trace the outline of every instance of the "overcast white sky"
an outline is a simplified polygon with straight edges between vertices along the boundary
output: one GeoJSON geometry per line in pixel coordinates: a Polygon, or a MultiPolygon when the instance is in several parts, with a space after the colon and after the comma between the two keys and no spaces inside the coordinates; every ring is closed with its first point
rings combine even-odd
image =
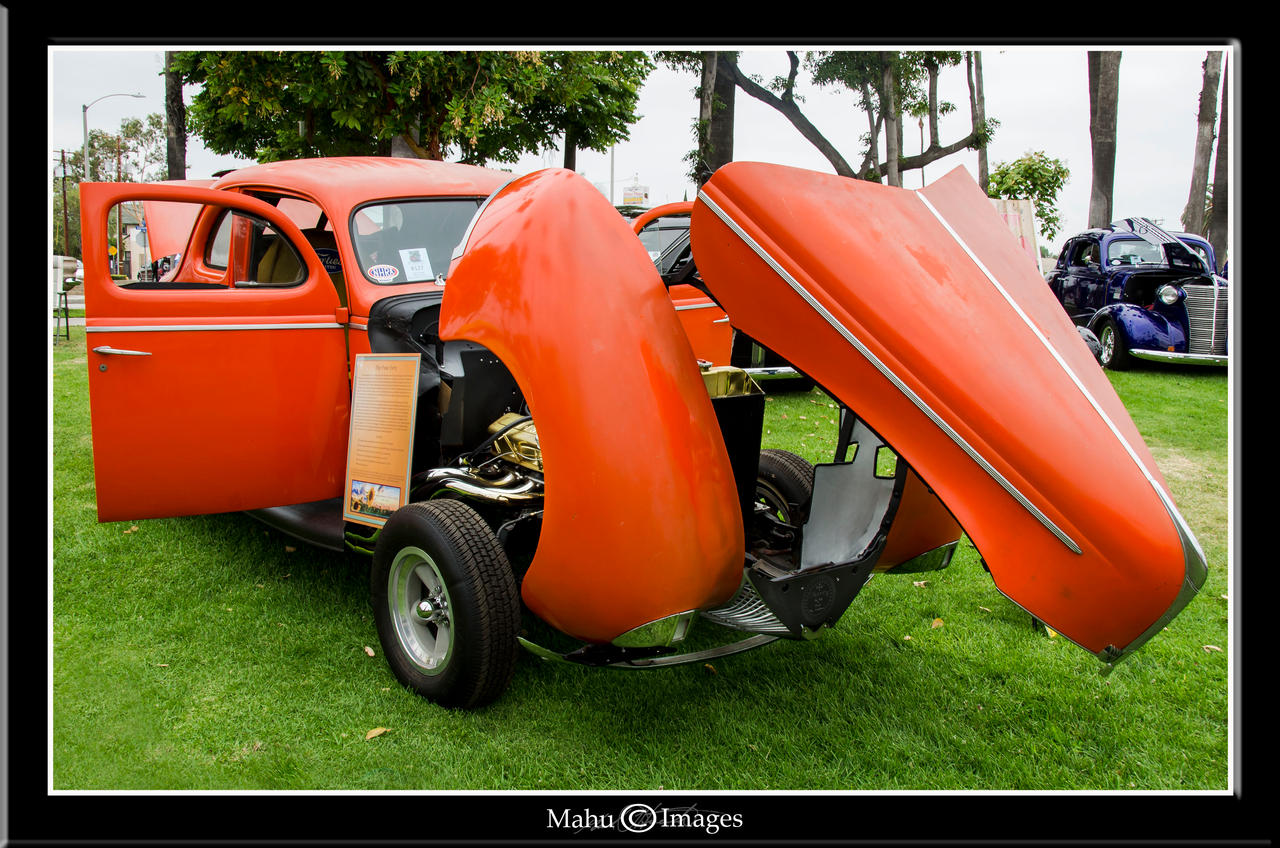
{"type": "MultiPolygon", "coordinates": [[[[1208,49],[1224,49],[1223,45],[1107,46],[1122,50],[1114,217],[1146,216],[1177,230],[1188,195],[1203,61],[1208,49]]],[[[1064,238],[1086,227],[1091,172],[1086,46],[997,46],[959,44],[956,49],[982,48],[987,115],[1001,121],[987,155],[992,168],[1034,150],[1065,162],[1072,176],[1058,199],[1064,226],[1049,247],[1056,251],[1064,238]]],[[[59,149],[80,149],[83,143],[82,107],[98,98],[115,93],[142,93],[145,98],[109,97],[93,105],[88,112],[90,129],[115,130],[124,118],[164,111],[162,49],[126,47],[49,48],[49,169],[54,174],[59,149]]],[[[659,67],[645,83],[630,141],[618,145],[611,155],[580,151],[577,171],[607,191],[612,181],[614,203],[621,203],[623,186],[636,182],[648,186],[651,205],[694,197],[694,186],[685,179],[683,157],[692,145],[691,124],[696,116],[695,77],[659,67]]],[[[737,92],[734,159],[772,162],[832,172],[831,166],[780,114],[741,91],[737,92]]],[[[858,138],[867,126],[850,93],[805,86],[802,72],[800,90],[806,115],[854,165],[861,161],[858,138]]],[[[942,72],[940,97],[957,105],[955,113],[943,120],[942,143],[964,136],[969,126],[968,92],[962,65],[942,72]]],[[[767,78],[787,74],[788,64],[783,46],[746,49],[741,64],[745,71],[767,78]]],[[[189,177],[202,177],[245,162],[210,153],[193,137],[188,142],[189,177]]],[[[977,153],[967,150],[926,167],[924,176],[927,183],[960,165],[977,175],[977,153]]],[[[514,169],[519,173],[563,163],[559,152],[524,158],[514,169]]],[[[912,122],[905,131],[905,155],[920,151],[920,131],[912,122]]],[[[906,173],[906,188],[920,187],[920,171],[906,173]]],[[[818,49],[825,45],[796,45],[794,49],[818,49]]]]}

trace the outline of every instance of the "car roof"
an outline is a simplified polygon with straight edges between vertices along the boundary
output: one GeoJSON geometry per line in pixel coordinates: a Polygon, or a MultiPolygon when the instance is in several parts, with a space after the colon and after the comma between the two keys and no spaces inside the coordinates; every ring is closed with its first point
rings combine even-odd
{"type": "Polygon", "coordinates": [[[212,187],[217,189],[260,186],[294,190],[337,205],[348,207],[379,198],[430,196],[488,196],[517,175],[511,173],[457,163],[394,157],[329,157],[264,163],[234,170],[215,182],[212,187]]]}
{"type": "MultiPolygon", "coordinates": [[[[1075,237],[1090,237],[1094,239],[1140,239],[1141,237],[1131,232],[1124,230],[1119,230],[1109,226],[1102,228],[1092,228],[1080,233],[1075,237]]],[[[1207,243],[1205,237],[1195,234],[1173,231],[1167,231],[1178,239],[1195,241],[1201,243],[1207,243]]]]}

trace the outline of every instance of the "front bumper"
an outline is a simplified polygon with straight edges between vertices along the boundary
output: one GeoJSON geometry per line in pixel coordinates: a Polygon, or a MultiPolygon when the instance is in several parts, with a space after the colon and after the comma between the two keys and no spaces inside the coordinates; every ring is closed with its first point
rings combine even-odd
{"type": "Polygon", "coordinates": [[[1220,355],[1180,353],[1139,349],[1129,349],[1130,355],[1144,360],[1184,364],[1218,366],[1226,366],[1228,362],[1228,355],[1220,355]]]}

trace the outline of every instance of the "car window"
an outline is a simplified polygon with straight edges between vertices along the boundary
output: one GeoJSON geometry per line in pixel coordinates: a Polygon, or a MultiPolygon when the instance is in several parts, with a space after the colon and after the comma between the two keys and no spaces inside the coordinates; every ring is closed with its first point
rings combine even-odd
{"type": "Polygon", "coordinates": [[[483,198],[448,198],[392,201],[368,204],[353,211],[350,223],[352,239],[361,272],[370,281],[379,284],[397,284],[432,280],[447,273],[454,249],[462,239],[483,198]]]}
{"type": "Polygon", "coordinates": [[[1184,240],[1184,244],[1205,264],[1206,268],[1213,269],[1213,264],[1210,260],[1208,251],[1203,246],[1191,241],[1184,240]]]}
{"type": "Polygon", "coordinates": [[[1139,239],[1121,239],[1110,242],[1107,252],[1107,266],[1121,265],[1164,264],[1165,258],[1159,246],[1150,243],[1139,239]]]}
{"type": "Polygon", "coordinates": [[[232,282],[237,287],[291,286],[301,284],[306,278],[305,263],[296,248],[264,219],[241,211],[228,209],[222,213],[206,249],[205,264],[212,268],[220,270],[232,269],[232,282]]]}
{"type": "Polygon", "coordinates": [[[1085,266],[1091,263],[1095,265],[1099,264],[1100,254],[1099,245],[1095,242],[1087,240],[1082,242],[1074,248],[1073,257],[1070,264],[1074,266],[1085,266]]]}
{"type": "Polygon", "coordinates": [[[665,250],[677,239],[688,232],[689,226],[689,215],[666,216],[655,219],[644,226],[638,236],[652,260],[656,262],[665,250]]]}

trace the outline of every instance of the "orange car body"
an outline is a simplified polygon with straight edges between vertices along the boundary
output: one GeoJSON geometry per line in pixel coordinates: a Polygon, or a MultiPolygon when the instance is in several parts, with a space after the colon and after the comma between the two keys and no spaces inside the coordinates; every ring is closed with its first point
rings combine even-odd
{"type": "Polygon", "coordinates": [[[955,541],[963,525],[1004,593],[1067,637],[1108,661],[1138,646],[1189,600],[1204,578],[1204,561],[1135,427],[1074,330],[972,182],[955,173],[919,193],[773,166],[735,163],[718,172],[688,209],[698,270],[707,289],[667,292],[633,230],[597,191],[571,171],[549,170],[522,177],[460,165],[403,160],[335,159],[265,164],[234,172],[211,186],[84,184],[87,340],[100,521],[255,509],[335,498],[343,486],[353,358],[372,349],[370,322],[390,297],[437,293],[439,339],[483,345],[509,369],[537,423],[547,482],[540,537],[521,590],[527,607],[562,631],[588,642],[605,642],[651,621],[724,603],[743,583],[744,525],[732,469],[698,367],[699,349],[724,350],[730,323],[777,351],[853,411],[911,467],[877,569],[882,571],[955,541]],[[396,198],[470,198],[478,206],[445,278],[379,283],[356,243],[365,203],[396,198]],[[123,199],[200,205],[178,269],[150,289],[112,283],[106,265],[107,212],[123,199]],[[220,227],[224,208],[292,243],[301,259],[300,280],[277,288],[249,282],[249,226],[220,227]],[[1085,481],[1060,446],[1081,442],[1114,472],[1105,488],[1085,481]],[[331,232],[337,271],[310,244],[319,229],[331,232]],[[291,203],[322,210],[299,227],[291,203]],[[685,313],[702,312],[708,334],[693,331],[685,313]]]}

